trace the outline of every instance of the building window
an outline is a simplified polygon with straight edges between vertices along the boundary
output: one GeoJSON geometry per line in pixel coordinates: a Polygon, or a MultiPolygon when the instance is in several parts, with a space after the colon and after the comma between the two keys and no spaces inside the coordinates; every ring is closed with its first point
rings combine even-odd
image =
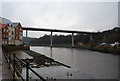
{"type": "Polygon", "coordinates": [[[5,38],[5,35],[2,36],[5,38]]]}
{"type": "Polygon", "coordinates": [[[22,36],[22,32],[20,32],[21,37],[22,36]]]}
{"type": "Polygon", "coordinates": [[[14,34],[13,30],[12,33],[13,34],[14,34]]]}
{"type": "Polygon", "coordinates": [[[22,31],[22,28],[20,28],[20,31],[22,31]]]}
{"type": "Polygon", "coordinates": [[[3,32],[5,32],[5,29],[3,29],[3,32]]]}
{"type": "Polygon", "coordinates": [[[22,40],[22,36],[20,36],[20,40],[22,40]]]}

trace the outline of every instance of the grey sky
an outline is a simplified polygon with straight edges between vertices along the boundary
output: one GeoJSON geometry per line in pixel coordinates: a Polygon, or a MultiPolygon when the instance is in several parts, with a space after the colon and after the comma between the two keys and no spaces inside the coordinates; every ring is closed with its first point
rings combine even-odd
{"type": "Polygon", "coordinates": [[[2,2],[2,16],[9,19],[13,21],[20,21],[23,26],[34,27],[46,28],[57,29],[62,29],[77,30],[82,31],[80,30],[89,31],[101,31],[114,28],[114,27],[118,26],[118,3],[116,2],[2,2]]]}

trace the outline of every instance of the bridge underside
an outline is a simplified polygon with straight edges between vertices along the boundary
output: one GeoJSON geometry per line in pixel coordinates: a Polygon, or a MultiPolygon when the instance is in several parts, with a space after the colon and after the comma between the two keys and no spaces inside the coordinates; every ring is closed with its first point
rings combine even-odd
{"type": "Polygon", "coordinates": [[[55,32],[59,32],[70,33],[74,33],[87,34],[97,34],[94,32],[90,32],[80,31],[76,31],[64,30],[53,29],[49,29],[37,28],[32,28],[24,27],[21,29],[25,30],[38,31],[42,31],[55,32]]]}
{"type": "Polygon", "coordinates": [[[51,41],[50,45],[52,48],[53,44],[53,39],[52,35],[53,37],[53,32],[61,32],[68,33],[72,33],[72,37],[71,40],[72,38],[71,46],[74,47],[74,33],[83,34],[90,34],[91,35],[90,40],[92,40],[92,35],[97,33],[93,32],[89,32],[81,31],[74,31],[66,30],[62,30],[50,29],[36,28],[23,27],[23,28],[21,29],[26,30],[26,37],[28,37],[28,31],[44,31],[51,32],[51,39],[50,43],[51,41]]]}

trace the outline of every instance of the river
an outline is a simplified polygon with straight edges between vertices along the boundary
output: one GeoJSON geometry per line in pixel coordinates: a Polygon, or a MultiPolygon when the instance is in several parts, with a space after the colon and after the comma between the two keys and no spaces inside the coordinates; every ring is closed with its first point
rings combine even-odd
{"type": "MultiPolygon", "coordinates": [[[[106,53],[96,52],[88,50],[79,49],[75,48],[67,48],[53,47],[55,48],[45,47],[31,46],[30,49],[37,52],[47,56],[51,58],[54,58],[55,60],[65,64],[71,66],[71,68],[69,68],[62,66],[55,66],[40,68],[35,68],[33,69],[43,77],[45,78],[49,77],[53,77],[59,79],[118,79],[118,57],[120,56],[106,53]]],[[[30,73],[31,78],[38,78],[33,75],[35,74],[30,73]]]]}

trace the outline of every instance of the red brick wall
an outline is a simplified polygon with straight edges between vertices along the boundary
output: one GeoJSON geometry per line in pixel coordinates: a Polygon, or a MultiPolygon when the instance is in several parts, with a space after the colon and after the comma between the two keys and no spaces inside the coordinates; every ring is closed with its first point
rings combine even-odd
{"type": "Polygon", "coordinates": [[[19,24],[15,29],[15,38],[16,40],[20,40],[20,34],[22,31],[22,26],[19,24]]]}

